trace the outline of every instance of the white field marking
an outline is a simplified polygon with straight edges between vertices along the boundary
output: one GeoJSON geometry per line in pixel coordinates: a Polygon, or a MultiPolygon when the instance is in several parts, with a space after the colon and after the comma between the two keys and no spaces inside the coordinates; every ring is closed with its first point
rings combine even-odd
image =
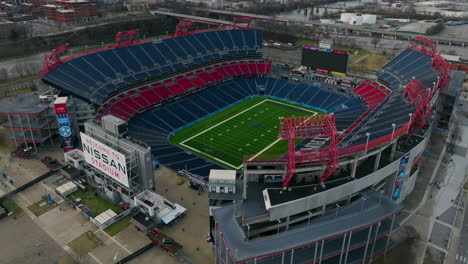
{"type": "Polygon", "coordinates": [[[264,100],[242,111],[219,123],[218,123],[215,125],[202,131],[195,135],[187,139],[180,143],[181,144],[185,143],[185,142],[189,141],[194,138],[199,136],[212,129],[213,129],[218,126],[248,111],[251,109],[256,107],[261,104],[265,102],[267,100],[264,100]]]}
{"type": "MultiPolygon", "coordinates": [[[[98,231],[100,231],[106,235],[107,237],[113,241],[128,253],[130,254],[132,253],[128,248],[123,245],[117,240],[113,237],[111,236],[101,229],[98,229],[98,231]]],[[[97,232],[96,230],[95,234],[97,232]]]]}
{"type": "MultiPolygon", "coordinates": [[[[274,145],[278,143],[281,139],[282,138],[279,138],[265,148],[250,158],[248,161],[250,161],[256,158],[264,152],[270,148],[274,145]]],[[[309,111],[314,113],[313,116],[317,115],[317,112],[312,111],[308,110],[309,111]]],[[[238,169],[239,169],[243,166],[242,165],[237,168],[238,169]]]]}
{"type": "Polygon", "coordinates": [[[189,146],[183,143],[180,143],[180,145],[184,146],[184,147],[189,149],[195,152],[201,153],[211,158],[212,159],[224,164],[225,164],[232,168],[236,168],[236,166],[224,161],[213,156],[204,152],[189,146]]]}
{"type": "MultiPolygon", "coordinates": [[[[282,138],[279,138],[277,139],[269,145],[259,152],[253,156],[249,159],[247,160],[250,161],[256,158],[264,152],[270,148],[274,145],[278,143],[281,139],[282,138]]],[[[242,165],[237,168],[238,169],[239,169],[244,165],[242,165]]]]}
{"type": "Polygon", "coordinates": [[[94,260],[100,264],[104,264],[102,262],[93,255],[91,254],[93,253],[89,252],[88,253],[94,260]]]}
{"type": "MultiPolygon", "coordinates": [[[[252,109],[265,102],[271,102],[279,104],[285,105],[313,113],[313,115],[318,115],[315,111],[297,106],[284,103],[283,102],[275,101],[268,99],[266,99],[236,114],[213,126],[208,128],[189,138],[183,141],[179,144],[191,150],[196,152],[201,153],[219,162],[227,165],[234,168],[238,169],[242,168],[243,164],[236,166],[229,163],[204,152],[189,146],[184,143],[191,140],[199,136],[232,119],[252,109]]],[[[250,158],[249,161],[257,157],[281,140],[280,137],[272,143],[250,158]]],[[[265,111],[261,111],[262,114],[265,111]]],[[[235,124],[234,127],[238,127],[235,124]]],[[[271,130],[267,131],[271,133],[271,130]]]]}
{"type": "MultiPolygon", "coordinates": [[[[22,194],[24,193],[18,192],[18,195],[22,197],[29,205],[33,205],[33,203],[24,195],[22,194]]],[[[6,185],[7,184],[14,190],[16,190],[16,187],[15,187],[11,184],[10,183],[7,179],[6,181],[6,185]]]]}

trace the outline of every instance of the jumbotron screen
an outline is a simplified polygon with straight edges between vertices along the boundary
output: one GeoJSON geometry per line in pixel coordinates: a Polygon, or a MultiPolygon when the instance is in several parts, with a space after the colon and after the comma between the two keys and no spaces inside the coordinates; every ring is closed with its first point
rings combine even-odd
{"type": "Polygon", "coordinates": [[[310,67],[311,69],[320,71],[333,72],[346,73],[348,64],[348,53],[344,51],[332,50],[321,50],[314,47],[304,46],[302,50],[302,57],[301,64],[304,66],[310,67]]]}

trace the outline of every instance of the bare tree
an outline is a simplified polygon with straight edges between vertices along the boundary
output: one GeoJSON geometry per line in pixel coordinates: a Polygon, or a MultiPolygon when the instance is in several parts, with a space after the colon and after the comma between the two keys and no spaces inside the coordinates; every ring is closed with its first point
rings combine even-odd
{"type": "Polygon", "coordinates": [[[5,68],[1,68],[0,71],[0,80],[6,80],[8,77],[8,70],[5,68]]]}
{"type": "Polygon", "coordinates": [[[374,49],[375,51],[377,46],[380,42],[380,39],[376,37],[375,37],[371,39],[371,43],[374,45],[374,49]]]}

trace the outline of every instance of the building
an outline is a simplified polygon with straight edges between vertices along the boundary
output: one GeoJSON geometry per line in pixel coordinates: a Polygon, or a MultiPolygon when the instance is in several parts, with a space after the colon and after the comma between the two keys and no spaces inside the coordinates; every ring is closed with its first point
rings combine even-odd
{"type": "Polygon", "coordinates": [[[103,126],[90,122],[85,123],[85,133],[80,134],[81,139],[83,154],[85,158],[84,168],[90,181],[95,183],[98,187],[98,193],[102,196],[115,203],[122,201],[126,203],[133,204],[133,198],[139,193],[144,190],[154,190],[154,185],[151,150],[149,147],[130,138],[126,137],[126,123],[118,118],[111,116],[107,116],[102,118],[103,126]]]}
{"type": "Polygon", "coordinates": [[[47,4],[51,1],[41,0],[28,0],[28,3],[30,3],[34,5],[36,7],[42,7],[42,6],[47,4]]]}
{"type": "Polygon", "coordinates": [[[16,23],[11,21],[5,20],[0,20],[0,35],[3,34],[8,33],[16,27],[16,23]]]}
{"type": "MultiPolygon", "coordinates": [[[[10,129],[11,133],[9,140],[14,142],[19,148],[20,146],[31,147],[35,152],[40,145],[48,143],[57,143],[56,135],[59,135],[59,128],[58,123],[62,123],[62,125],[70,128],[71,135],[77,133],[79,128],[83,128],[84,124],[90,117],[94,115],[95,111],[93,106],[76,98],[66,97],[62,97],[57,101],[57,95],[51,90],[38,96],[31,93],[19,95],[8,99],[10,101],[0,100],[0,115],[5,117],[9,121],[4,123],[3,127],[10,129]],[[61,110],[57,113],[56,100],[66,112],[61,110]],[[66,116],[66,121],[62,118],[66,116]]],[[[69,129],[62,129],[62,134],[69,129]]],[[[63,140],[60,140],[64,148],[63,140]]],[[[72,149],[70,144],[68,149],[72,149]]]]}
{"type": "Polygon", "coordinates": [[[236,171],[234,170],[211,170],[210,172],[208,185],[210,194],[211,193],[225,193],[232,194],[236,193],[236,171]]]}
{"type": "Polygon", "coordinates": [[[139,213],[134,216],[130,221],[136,228],[146,234],[150,232],[154,228],[161,225],[168,225],[178,218],[184,216],[187,210],[182,206],[176,203],[172,203],[164,197],[148,190],[145,190],[134,197],[134,207],[139,209],[139,213]]]}
{"type": "Polygon", "coordinates": [[[60,0],[52,4],[43,5],[44,14],[47,19],[66,23],[82,21],[86,21],[98,16],[97,11],[96,5],[88,1],[76,1],[60,0]]]}
{"type": "Polygon", "coordinates": [[[376,22],[376,15],[368,14],[345,13],[344,13],[341,13],[340,20],[342,22],[348,24],[354,25],[371,24],[375,24],[376,22]]]}
{"type": "Polygon", "coordinates": [[[420,21],[422,22],[417,22],[408,24],[396,29],[395,31],[397,32],[411,34],[418,34],[425,35],[428,29],[429,29],[437,25],[437,23],[420,21]]]}
{"type": "MultiPolygon", "coordinates": [[[[66,50],[66,46],[53,51],[44,65],[43,82],[100,106],[96,120],[86,124],[86,134],[82,134],[83,152],[96,157],[84,164],[90,178],[99,185],[98,189],[116,202],[120,199],[129,203],[139,190],[149,189],[150,185],[145,169],[150,168],[144,146],[151,146],[155,158],[174,171],[184,168],[188,172],[203,178],[209,175],[210,235],[215,262],[224,264],[241,263],[368,263],[396,244],[394,234],[400,227],[402,203],[412,192],[419,176],[420,161],[429,142],[429,137],[437,122],[435,104],[441,91],[446,90],[450,83],[449,63],[437,53],[437,45],[428,39],[420,37],[392,61],[376,71],[372,79],[355,81],[356,85],[346,94],[335,91],[345,87],[317,80],[311,85],[279,79],[271,70],[271,63],[262,57],[262,30],[241,28],[190,32],[181,30],[171,37],[133,43],[136,30],[118,33],[115,45],[83,54],[90,66],[85,74],[77,57],[57,59],[66,50]],[[169,138],[188,126],[241,100],[252,97],[271,97],[289,100],[292,93],[295,102],[323,109],[324,115],[279,117],[274,139],[288,140],[288,152],[277,155],[249,155],[242,151],[238,165],[223,166],[172,144],[169,138]],[[101,164],[90,146],[97,146],[119,159],[115,162],[122,170],[106,175],[106,164],[101,164]],[[126,133],[146,144],[141,144],[126,137],[126,133]],[[175,69],[179,72],[175,76],[165,77],[175,69]],[[153,60],[169,53],[175,56],[153,60]],[[158,53],[142,52],[150,47],[158,53]],[[61,67],[70,69],[62,75],[61,67]],[[127,36],[127,41],[122,42],[121,36],[127,36]],[[174,68],[164,67],[169,62],[174,68]],[[102,68],[104,60],[109,67],[102,68]],[[218,64],[221,58],[225,64],[218,64]]],[[[237,149],[238,138],[228,140],[223,136],[221,144],[237,149]]],[[[228,154],[210,147],[215,160],[223,162],[222,156],[228,154]]],[[[142,216],[143,229],[149,229],[151,222],[142,216]]],[[[254,140],[256,135],[254,131],[245,138],[254,140]]],[[[178,29],[188,25],[183,22],[178,29]]]]}
{"type": "Polygon", "coordinates": [[[23,95],[17,96],[13,99],[14,105],[5,101],[0,102],[0,114],[7,117],[8,122],[4,123],[3,126],[11,131],[11,135],[8,140],[14,142],[18,147],[25,146],[25,148],[32,147],[35,152],[38,146],[49,141],[53,143],[53,137],[58,133],[53,110],[52,101],[42,101],[36,96],[32,96],[32,94],[23,95]]]}
{"type": "Polygon", "coordinates": [[[429,15],[439,14],[443,16],[450,17],[466,17],[468,9],[468,3],[461,1],[424,1],[422,2],[418,2],[414,4],[416,12],[420,14],[429,15]]]}

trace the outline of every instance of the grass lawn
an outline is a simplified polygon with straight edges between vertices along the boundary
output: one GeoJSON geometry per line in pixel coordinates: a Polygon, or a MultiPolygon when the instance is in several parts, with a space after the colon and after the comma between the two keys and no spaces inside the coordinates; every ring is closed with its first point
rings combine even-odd
{"type": "MultiPolygon", "coordinates": [[[[357,48],[342,46],[334,44],[332,45],[332,49],[337,50],[346,51],[352,54],[357,55],[362,55],[370,53],[371,52],[358,48],[357,48]]],[[[301,46],[307,46],[318,47],[319,45],[318,41],[308,40],[301,39],[296,41],[296,45],[301,46]]]]}
{"type": "Polygon", "coordinates": [[[178,145],[187,150],[205,157],[225,167],[229,167],[235,169],[240,169],[243,163],[244,155],[258,155],[262,154],[275,155],[285,154],[287,151],[287,141],[279,140],[279,117],[307,116],[323,114],[316,110],[286,102],[263,97],[256,97],[242,102],[179,132],[170,138],[171,142],[178,145]]]}
{"type": "Polygon", "coordinates": [[[116,213],[118,214],[124,211],[117,205],[115,205],[103,199],[93,192],[90,186],[86,186],[85,190],[79,190],[66,197],[75,202],[76,197],[81,199],[80,203],[87,207],[91,209],[95,217],[108,209],[112,209],[116,213]]]}
{"type": "Polygon", "coordinates": [[[74,264],[76,263],[73,259],[72,257],[67,255],[67,256],[64,257],[59,260],[57,264],[74,264]]]}
{"type": "Polygon", "coordinates": [[[91,251],[97,247],[101,244],[101,241],[95,236],[93,232],[89,231],[87,231],[87,232],[70,242],[68,245],[75,253],[79,255],[83,255],[91,251]]]}
{"type": "Polygon", "coordinates": [[[3,207],[9,212],[13,212],[13,215],[11,216],[15,216],[17,217],[23,214],[24,213],[21,207],[19,207],[16,203],[11,200],[6,200],[2,202],[1,205],[3,207]]]}
{"type": "Polygon", "coordinates": [[[39,216],[43,214],[56,207],[58,205],[54,202],[53,204],[49,204],[47,203],[47,199],[41,199],[41,200],[28,207],[28,208],[31,212],[37,216],[39,216]],[[45,203],[44,205],[40,206],[40,205],[44,203],[45,203]]]}
{"type": "Polygon", "coordinates": [[[114,236],[124,229],[128,227],[130,224],[130,222],[129,222],[133,215],[130,212],[130,214],[124,217],[118,221],[114,223],[105,229],[104,231],[110,235],[110,236],[114,236]]]}
{"type": "Polygon", "coordinates": [[[308,40],[300,39],[302,40],[297,40],[295,44],[298,46],[307,46],[318,47],[319,45],[318,41],[308,40]]]}
{"type": "Polygon", "coordinates": [[[391,60],[389,59],[388,59],[386,55],[375,53],[369,53],[363,56],[354,56],[351,61],[349,70],[353,72],[357,72],[371,74],[373,69],[379,69],[391,60]]]}

